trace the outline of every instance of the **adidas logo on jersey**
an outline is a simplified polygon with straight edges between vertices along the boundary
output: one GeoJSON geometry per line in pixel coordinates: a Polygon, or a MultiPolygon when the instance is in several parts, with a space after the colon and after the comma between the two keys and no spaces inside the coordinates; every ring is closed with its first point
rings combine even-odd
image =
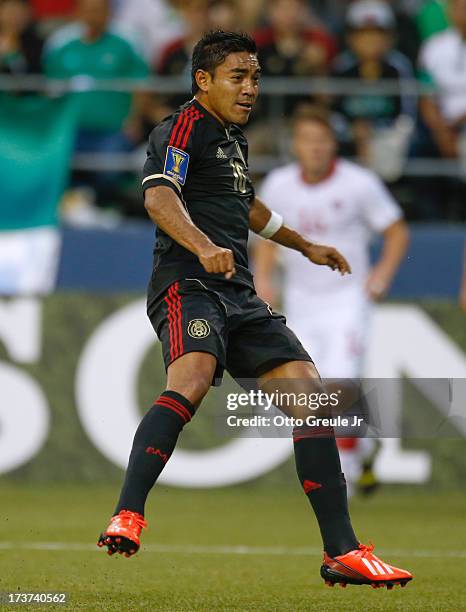
{"type": "Polygon", "coordinates": [[[217,160],[218,159],[227,159],[227,155],[224,152],[221,147],[218,147],[216,155],[217,160]]]}

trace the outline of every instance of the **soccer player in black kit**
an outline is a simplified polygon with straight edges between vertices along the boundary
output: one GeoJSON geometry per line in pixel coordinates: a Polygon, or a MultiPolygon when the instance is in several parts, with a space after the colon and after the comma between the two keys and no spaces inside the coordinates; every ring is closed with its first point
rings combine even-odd
{"type": "MultiPolygon", "coordinates": [[[[194,48],[192,62],[192,99],[163,121],[151,132],[143,180],[146,210],[157,227],[153,271],[148,293],[148,315],[162,345],[167,374],[167,387],[143,418],[136,432],[121,495],[108,528],[101,534],[98,545],[107,547],[109,555],[117,552],[130,556],[139,549],[146,497],[172,454],[181,430],[193,417],[204,396],[226,368],[233,377],[255,379],[261,389],[272,383],[279,392],[292,378],[308,384],[308,389],[319,390],[321,382],[314,364],[281,315],[275,313],[256,295],[247,257],[248,230],[302,253],[312,264],[325,265],[343,274],[351,273],[347,262],[334,248],[310,243],[283,223],[281,217],[267,208],[255,195],[248,173],[247,142],[239,126],[246,124],[257,97],[260,72],[255,43],[248,35],[220,31],[207,33],[194,48]]],[[[332,428],[301,427],[293,430],[297,475],[316,515],[323,541],[324,559],[320,574],[328,584],[370,584],[377,586],[405,585],[412,577],[410,573],[387,564],[372,554],[373,547],[360,544],[354,533],[348,511],[346,487],[332,428]]],[[[304,407],[279,406],[289,416],[301,419],[310,415],[304,407]]]]}

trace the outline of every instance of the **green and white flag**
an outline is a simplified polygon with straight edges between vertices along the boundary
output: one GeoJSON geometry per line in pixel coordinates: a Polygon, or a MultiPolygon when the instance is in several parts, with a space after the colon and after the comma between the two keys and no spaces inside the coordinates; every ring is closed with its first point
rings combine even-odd
{"type": "Polygon", "coordinates": [[[58,205],[68,180],[76,123],[76,108],[74,102],[67,97],[53,99],[36,96],[27,97],[0,95],[0,231],[18,230],[22,229],[58,225],[58,205]]]}
{"type": "Polygon", "coordinates": [[[53,99],[38,96],[26,97],[0,95],[0,295],[44,294],[53,290],[59,261],[61,241],[58,226],[58,206],[68,180],[77,116],[75,103],[68,97],[53,99]]]}

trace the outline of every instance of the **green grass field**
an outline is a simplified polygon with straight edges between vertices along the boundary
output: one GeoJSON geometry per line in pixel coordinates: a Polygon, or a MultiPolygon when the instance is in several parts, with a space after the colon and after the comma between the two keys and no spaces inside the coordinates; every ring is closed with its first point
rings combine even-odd
{"type": "Polygon", "coordinates": [[[185,491],[159,487],[149,499],[147,518],[150,524],[141,551],[133,558],[109,557],[94,545],[99,531],[105,526],[118,489],[87,487],[45,488],[4,485],[0,487],[2,534],[0,544],[0,591],[68,592],[69,606],[9,606],[2,609],[41,610],[64,609],[87,610],[242,611],[341,611],[345,610],[442,612],[466,610],[466,498],[459,494],[427,492],[414,489],[386,489],[368,501],[352,501],[353,522],[362,541],[374,540],[378,554],[391,563],[412,570],[416,579],[404,589],[397,587],[391,591],[367,587],[327,588],[319,577],[321,554],[317,529],[307,501],[297,487],[274,490],[251,486],[209,491],[185,491]]]}

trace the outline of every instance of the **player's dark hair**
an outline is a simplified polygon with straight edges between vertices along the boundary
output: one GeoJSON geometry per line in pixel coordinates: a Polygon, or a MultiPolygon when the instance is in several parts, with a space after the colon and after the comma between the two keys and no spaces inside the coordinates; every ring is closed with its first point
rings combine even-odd
{"type": "Polygon", "coordinates": [[[194,47],[192,58],[192,69],[191,73],[192,81],[192,94],[195,95],[199,88],[196,82],[196,72],[199,70],[207,71],[213,77],[216,68],[225,61],[226,57],[232,53],[241,52],[245,51],[253,54],[257,53],[257,48],[254,40],[248,33],[219,31],[210,31],[203,36],[194,47]]]}
{"type": "Polygon", "coordinates": [[[324,127],[335,136],[335,130],[331,118],[331,113],[326,107],[304,103],[298,106],[292,116],[292,126],[294,130],[297,125],[303,122],[313,122],[318,123],[324,127]]]}

